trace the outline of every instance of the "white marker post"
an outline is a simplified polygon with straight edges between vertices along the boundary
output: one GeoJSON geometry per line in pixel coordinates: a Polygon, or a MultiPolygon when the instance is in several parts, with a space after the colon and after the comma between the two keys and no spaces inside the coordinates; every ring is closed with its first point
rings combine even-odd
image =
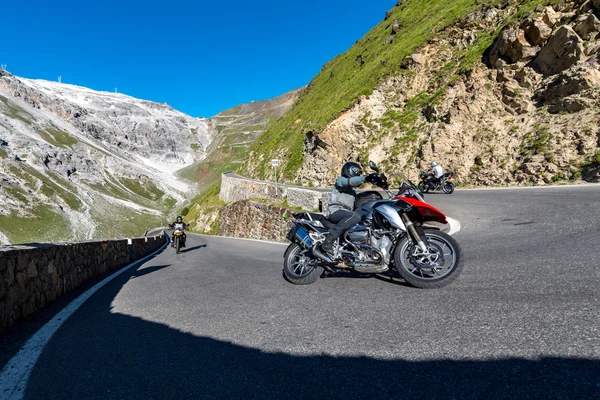
{"type": "Polygon", "coordinates": [[[271,162],[271,164],[274,168],[274,179],[276,190],[276,195],[278,195],[277,176],[276,171],[277,167],[279,164],[279,160],[277,159],[272,159],[271,162]]]}

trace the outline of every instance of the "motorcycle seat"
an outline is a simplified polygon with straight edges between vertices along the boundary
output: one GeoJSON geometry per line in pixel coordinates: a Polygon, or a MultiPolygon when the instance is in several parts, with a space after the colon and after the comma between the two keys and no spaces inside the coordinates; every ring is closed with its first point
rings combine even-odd
{"type": "Polygon", "coordinates": [[[325,218],[321,220],[320,221],[325,228],[330,229],[336,226],[336,224],[332,222],[325,218]]]}
{"type": "Polygon", "coordinates": [[[328,220],[326,216],[324,214],[318,213],[307,213],[313,220],[320,221],[322,225],[326,228],[331,229],[331,228],[336,226],[337,225],[328,220]]]}
{"type": "Polygon", "coordinates": [[[311,219],[322,221],[320,220],[326,219],[325,215],[321,213],[306,212],[306,214],[310,216],[311,219]]]}
{"type": "Polygon", "coordinates": [[[321,222],[321,223],[325,228],[330,229],[336,226],[337,225],[328,220],[326,216],[324,214],[320,213],[304,212],[305,216],[317,221],[321,222]]]}

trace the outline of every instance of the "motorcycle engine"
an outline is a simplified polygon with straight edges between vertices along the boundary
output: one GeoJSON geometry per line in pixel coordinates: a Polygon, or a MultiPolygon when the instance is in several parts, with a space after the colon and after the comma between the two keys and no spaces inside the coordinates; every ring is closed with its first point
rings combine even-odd
{"type": "Polygon", "coordinates": [[[385,261],[385,265],[389,264],[391,255],[391,251],[392,241],[385,235],[378,238],[374,235],[371,239],[371,245],[376,248],[383,254],[385,261]]]}
{"type": "Polygon", "coordinates": [[[370,234],[369,230],[365,229],[363,230],[357,230],[348,232],[347,236],[348,236],[349,241],[363,244],[367,244],[370,234]]]}

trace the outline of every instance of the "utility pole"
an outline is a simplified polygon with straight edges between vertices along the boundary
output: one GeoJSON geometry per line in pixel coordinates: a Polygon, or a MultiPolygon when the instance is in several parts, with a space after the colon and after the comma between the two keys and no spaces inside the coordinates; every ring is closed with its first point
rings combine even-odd
{"type": "Polygon", "coordinates": [[[117,88],[118,89],[116,86],[114,90],[116,94],[117,92],[118,94],[118,92],[117,88]]]}
{"type": "Polygon", "coordinates": [[[6,70],[7,66],[7,64],[0,64],[0,69],[2,69],[6,70]]]}
{"type": "Polygon", "coordinates": [[[62,83],[62,76],[59,75],[58,78],[58,82],[61,83],[62,83]]]}

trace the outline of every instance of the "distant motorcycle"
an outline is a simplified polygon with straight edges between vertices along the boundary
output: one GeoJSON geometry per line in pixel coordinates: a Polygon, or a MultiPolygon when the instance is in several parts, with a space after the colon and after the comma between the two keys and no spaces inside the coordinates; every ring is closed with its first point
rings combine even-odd
{"type": "Polygon", "coordinates": [[[428,176],[426,172],[421,171],[419,177],[421,180],[417,187],[424,193],[427,193],[431,190],[441,190],[447,194],[452,194],[455,188],[454,183],[450,181],[453,177],[453,172],[446,172],[438,179],[427,180],[428,176]]]}
{"type": "Polygon", "coordinates": [[[171,225],[171,228],[174,229],[173,236],[173,242],[174,240],[173,246],[176,250],[176,253],[179,254],[180,252],[181,247],[185,247],[185,235],[184,230],[187,229],[187,225],[183,223],[175,223],[171,225]]]}
{"type": "Polygon", "coordinates": [[[394,268],[407,283],[418,288],[440,288],[454,281],[462,268],[460,261],[460,247],[454,238],[434,227],[425,225],[431,221],[443,224],[448,223],[445,215],[434,207],[424,202],[417,188],[410,182],[401,184],[397,194],[393,195],[388,189],[387,177],[371,161],[370,166],[378,175],[374,184],[384,190],[389,198],[385,200],[379,191],[366,191],[358,194],[355,203],[355,209],[362,217],[361,223],[347,230],[334,244],[331,256],[320,252],[320,245],[325,239],[330,228],[335,225],[321,214],[306,212],[294,213],[294,225],[286,237],[292,242],[284,253],[284,274],[287,280],[295,284],[310,284],[315,282],[325,270],[331,273],[341,271],[353,271],[378,274],[394,268]]]}

